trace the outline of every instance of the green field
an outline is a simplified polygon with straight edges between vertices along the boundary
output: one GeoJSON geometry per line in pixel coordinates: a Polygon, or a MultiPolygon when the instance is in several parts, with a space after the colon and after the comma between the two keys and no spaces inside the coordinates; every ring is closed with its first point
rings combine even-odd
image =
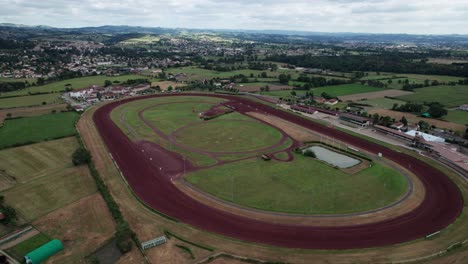
{"type": "MultiPolygon", "coordinates": [[[[254,158],[218,166],[205,170],[200,170],[187,177],[189,181],[203,190],[220,198],[243,205],[266,210],[310,214],[326,214],[354,212],[378,208],[393,202],[406,191],[407,186],[405,177],[388,168],[378,164],[351,175],[316,160],[297,155],[295,160],[291,162],[264,161],[254,158]]],[[[215,161],[206,155],[175,147],[159,137],[138,118],[137,112],[155,104],[161,104],[142,113],[144,117],[166,134],[170,134],[177,131],[175,135],[178,143],[207,151],[246,151],[271,146],[280,140],[280,133],[273,128],[266,126],[238,113],[231,113],[205,122],[198,118],[198,111],[210,108],[209,102],[214,98],[192,97],[177,97],[155,98],[125,104],[115,109],[110,115],[123,131],[128,132],[122,121],[122,117],[139,135],[168,149],[182,154],[197,166],[215,165],[215,161]],[[238,119],[252,121],[239,123],[238,119]],[[179,130],[188,124],[192,125],[179,130]]],[[[219,156],[220,160],[230,161],[248,157],[244,154],[228,154],[219,156]]],[[[280,151],[290,146],[293,141],[289,140],[270,151],[280,151]]],[[[287,157],[284,153],[277,155],[281,158],[287,157]]],[[[133,135],[126,133],[133,139],[133,135]]],[[[259,156],[262,152],[254,154],[259,156]]]]}
{"type": "Polygon", "coordinates": [[[38,234],[22,242],[7,250],[7,252],[17,259],[23,259],[26,254],[43,245],[50,241],[51,239],[45,235],[41,233],[38,234]]]}
{"type": "Polygon", "coordinates": [[[0,193],[5,196],[6,203],[14,207],[17,211],[21,219],[28,222],[95,192],[96,188],[93,180],[88,171],[87,166],[75,167],[72,165],[71,158],[72,153],[78,146],[77,138],[71,137],[58,140],[51,141],[25,146],[0,151],[0,170],[4,171],[11,178],[15,180],[14,185],[0,193]]]}
{"type": "Polygon", "coordinates": [[[43,101],[47,104],[56,104],[61,103],[64,101],[60,98],[60,94],[56,93],[52,94],[45,94],[30,96],[25,96],[6,98],[1,98],[0,96],[0,109],[8,108],[21,107],[25,107],[43,105],[43,101]]]}
{"type": "Polygon", "coordinates": [[[385,89],[381,88],[377,88],[365,85],[357,84],[345,84],[343,85],[329,86],[311,89],[315,96],[319,96],[324,92],[332,96],[342,96],[354,94],[373,92],[381,91],[385,89]]]}
{"type": "Polygon", "coordinates": [[[397,98],[402,100],[420,103],[429,102],[438,102],[450,108],[459,106],[468,102],[468,86],[462,86],[458,85],[456,86],[434,86],[423,88],[415,89],[413,94],[405,95],[397,98]]]}
{"type": "Polygon", "coordinates": [[[199,149],[216,152],[238,152],[259,149],[269,147],[280,141],[282,136],[280,132],[271,127],[259,122],[249,122],[233,120],[215,120],[207,122],[199,123],[198,125],[185,128],[177,134],[176,141],[185,145],[199,149]]]}
{"type": "Polygon", "coordinates": [[[0,77],[0,82],[24,82],[26,81],[30,83],[36,82],[37,79],[35,78],[10,78],[0,77]]]}
{"type": "Polygon", "coordinates": [[[117,81],[121,82],[126,81],[130,79],[143,79],[148,77],[137,75],[126,75],[113,77],[107,76],[99,75],[97,76],[92,76],[86,77],[76,78],[55,82],[41,86],[35,86],[27,88],[22,90],[0,94],[2,96],[23,95],[27,95],[28,93],[49,92],[47,93],[55,92],[59,92],[65,90],[67,84],[70,84],[72,89],[79,89],[87,87],[93,85],[98,85],[103,86],[106,79],[112,82],[117,81]]]}
{"type": "MultiPolygon", "coordinates": [[[[276,143],[281,139],[281,135],[277,130],[238,113],[230,113],[209,121],[199,119],[199,113],[207,110],[216,104],[224,100],[210,97],[195,97],[185,96],[183,97],[170,97],[149,99],[125,104],[117,108],[111,113],[111,117],[124,132],[132,139],[136,139],[134,134],[128,132],[124,122],[131,126],[137,135],[146,140],[155,142],[166,148],[177,152],[185,156],[194,164],[200,166],[214,165],[215,161],[209,156],[189,151],[176,146],[158,135],[138,117],[138,112],[150,106],[155,106],[143,112],[143,117],[167,135],[173,134],[176,130],[189,124],[197,124],[181,130],[177,135],[176,141],[183,145],[216,152],[237,152],[268,147],[276,143]]],[[[218,157],[223,160],[241,159],[246,154],[238,155],[225,154],[218,157]]],[[[287,148],[292,142],[287,141],[279,147],[287,148]]]]}
{"type": "Polygon", "coordinates": [[[449,110],[447,115],[442,118],[447,121],[460,124],[464,125],[468,125],[468,111],[454,110],[449,110]]]}
{"type": "Polygon", "coordinates": [[[251,159],[216,167],[211,169],[198,171],[188,175],[187,180],[202,190],[224,200],[236,203],[245,206],[270,211],[307,214],[331,214],[357,212],[378,208],[395,201],[406,192],[407,186],[405,177],[390,169],[377,164],[354,175],[350,175],[323,163],[301,155],[295,155],[295,160],[291,162],[263,161],[259,159],[251,159]]]}
{"type": "Polygon", "coordinates": [[[39,116],[19,118],[18,119],[6,120],[0,130],[0,149],[20,144],[32,143],[47,140],[74,135],[76,134],[74,124],[80,115],[74,112],[62,113],[48,114],[39,116]]]}
{"type": "Polygon", "coordinates": [[[377,108],[390,109],[392,108],[394,104],[397,104],[402,105],[406,103],[405,101],[387,98],[375,98],[377,99],[375,99],[361,100],[356,102],[358,103],[371,105],[373,107],[377,108]]]}

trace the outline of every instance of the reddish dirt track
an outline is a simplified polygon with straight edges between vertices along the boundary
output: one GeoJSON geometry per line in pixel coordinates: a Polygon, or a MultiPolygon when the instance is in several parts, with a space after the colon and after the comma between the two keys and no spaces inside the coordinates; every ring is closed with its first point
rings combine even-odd
{"type": "MultiPolygon", "coordinates": [[[[407,168],[420,178],[426,189],[427,194],[420,206],[411,212],[392,219],[374,223],[352,226],[325,227],[311,226],[296,226],[268,223],[235,215],[209,207],[196,201],[175,187],[170,179],[183,172],[181,156],[162,149],[153,144],[155,150],[142,152],[141,145],[130,141],[126,136],[113,122],[110,117],[110,112],[122,102],[110,103],[98,109],[93,117],[97,127],[107,146],[135,193],[148,205],[154,209],[200,229],[247,241],[285,247],[315,249],[346,249],[376,247],[399,243],[419,238],[442,229],[456,220],[463,208],[463,200],[460,192],[454,183],[440,171],[421,161],[408,155],[396,152],[376,144],[307,120],[303,118],[244,98],[222,95],[202,95],[229,99],[236,102],[235,110],[242,113],[256,111],[277,116],[302,126],[341,140],[357,147],[376,153],[381,152],[387,158],[407,168]]],[[[201,96],[201,94],[175,94],[169,96],[201,96]]],[[[128,102],[151,97],[128,98],[123,102],[128,102]]]]}

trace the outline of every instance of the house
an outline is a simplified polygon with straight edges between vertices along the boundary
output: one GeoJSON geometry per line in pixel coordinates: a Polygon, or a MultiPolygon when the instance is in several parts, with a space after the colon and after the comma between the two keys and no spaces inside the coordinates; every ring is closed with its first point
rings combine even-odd
{"type": "Polygon", "coordinates": [[[468,104],[464,104],[460,106],[459,109],[460,110],[464,111],[468,111],[468,104]]]}
{"type": "Polygon", "coordinates": [[[325,103],[326,101],[326,99],[322,97],[314,97],[314,101],[317,103],[325,103]]]}
{"type": "Polygon", "coordinates": [[[327,101],[325,101],[325,104],[330,105],[334,105],[338,103],[338,100],[336,99],[331,99],[327,101]]]}
{"type": "Polygon", "coordinates": [[[394,129],[401,130],[404,126],[404,124],[400,122],[395,122],[397,123],[392,124],[390,127],[394,129]]]}

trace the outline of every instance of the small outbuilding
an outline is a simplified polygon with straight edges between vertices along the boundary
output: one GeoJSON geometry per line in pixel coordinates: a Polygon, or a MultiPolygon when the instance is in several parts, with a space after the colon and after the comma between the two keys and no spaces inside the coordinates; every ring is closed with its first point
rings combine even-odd
{"type": "Polygon", "coordinates": [[[25,259],[26,263],[29,264],[38,264],[43,262],[49,258],[51,256],[64,249],[63,245],[59,240],[55,239],[53,239],[47,243],[26,254],[25,259]]]}

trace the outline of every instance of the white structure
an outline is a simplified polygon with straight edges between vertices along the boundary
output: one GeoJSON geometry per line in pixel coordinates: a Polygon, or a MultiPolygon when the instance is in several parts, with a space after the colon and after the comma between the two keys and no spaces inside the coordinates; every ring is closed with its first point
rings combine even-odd
{"type": "Polygon", "coordinates": [[[406,134],[414,137],[418,133],[425,141],[434,142],[441,142],[441,143],[445,142],[445,139],[443,138],[432,135],[418,131],[415,130],[411,130],[405,133],[406,134]]]}
{"type": "Polygon", "coordinates": [[[459,109],[464,111],[468,111],[468,104],[464,104],[460,106],[459,109]]]}

